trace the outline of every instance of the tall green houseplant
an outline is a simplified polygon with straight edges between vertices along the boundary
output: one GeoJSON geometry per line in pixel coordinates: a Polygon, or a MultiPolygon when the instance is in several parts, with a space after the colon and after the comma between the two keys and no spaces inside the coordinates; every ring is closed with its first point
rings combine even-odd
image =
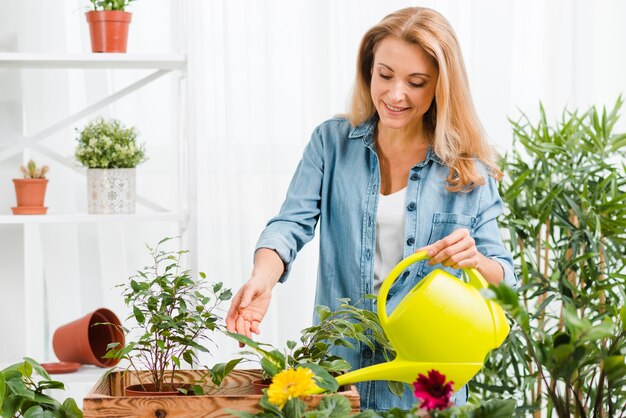
{"type": "Polygon", "coordinates": [[[473,384],[473,392],[480,398],[490,398],[495,393],[517,399],[519,416],[542,416],[542,410],[550,417],[626,417],[626,311],[624,307],[626,275],[626,134],[613,133],[623,101],[620,96],[612,109],[599,112],[595,106],[584,112],[565,110],[559,120],[552,124],[541,105],[539,120],[534,124],[526,114],[512,124],[514,135],[514,148],[503,160],[505,179],[499,188],[508,211],[500,222],[508,231],[510,248],[514,256],[520,281],[519,296],[509,289],[494,289],[497,298],[509,309],[513,326],[509,340],[488,358],[484,371],[473,384]]]}

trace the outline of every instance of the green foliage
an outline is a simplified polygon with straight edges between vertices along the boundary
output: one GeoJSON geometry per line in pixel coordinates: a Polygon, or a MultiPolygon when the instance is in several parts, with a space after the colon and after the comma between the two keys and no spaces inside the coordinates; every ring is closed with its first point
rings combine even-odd
{"type": "Polygon", "coordinates": [[[133,168],[146,160],[144,145],[137,145],[137,132],[134,127],[128,128],[124,127],[120,121],[114,119],[106,120],[101,117],[90,122],[81,130],[77,130],[78,135],[77,139],[78,143],[75,153],[75,158],[83,165],[88,168],[98,168],[102,169],[113,168],[133,168]]]}
{"type": "MultiPolygon", "coordinates": [[[[181,258],[189,252],[185,250],[171,251],[162,249],[163,245],[172,238],[164,238],[154,248],[147,246],[152,258],[152,264],[130,277],[128,282],[121,284],[126,305],[132,308],[132,314],[128,317],[137,324],[134,329],[140,331],[140,337],[120,348],[117,343],[110,344],[105,358],[118,358],[127,359],[134,370],[145,369],[150,370],[150,380],[159,392],[173,382],[176,370],[181,368],[181,363],[188,363],[192,368],[197,362],[197,352],[209,352],[208,345],[213,344],[210,336],[212,332],[223,329],[223,325],[218,322],[222,319],[216,312],[221,303],[230,299],[231,291],[222,287],[222,283],[208,284],[204,273],[200,272],[198,279],[194,279],[190,271],[182,268],[181,258]],[[167,382],[168,375],[171,380],[167,382]]],[[[240,359],[235,359],[226,364],[218,364],[206,372],[217,387],[223,378],[236,366],[240,359]]],[[[201,388],[197,385],[191,388],[196,393],[201,392],[201,388]]],[[[125,328],[127,335],[136,335],[125,328]]]]}
{"type": "MultiPolygon", "coordinates": [[[[341,357],[331,354],[333,349],[340,346],[356,350],[363,343],[373,350],[383,350],[384,357],[389,360],[395,357],[395,353],[384,333],[376,313],[350,304],[350,299],[339,299],[340,305],[335,311],[331,311],[328,307],[321,305],[316,306],[316,312],[320,320],[319,324],[301,330],[300,342],[287,341],[286,348],[281,351],[268,344],[256,342],[240,334],[228,333],[226,334],[246,345],[250,350],[244,351],[243,355],[252,356],[258,359],[266,377],[271,378],[282,370],[304,366],[312,369],[316,375],[318,386],[331,391],[337,391],[336,380],[329,380],[329,374],[340,374],[347,371],[351,368],[350,364],[341,357]]],[[[405,388],[400,384],[400,390],[405,388]]]]}
{"type": "Polygon", "coordinates": [[[115,10],[124,11],[126,7],[130,5],[133,0],[89,0],[92,4],[94,11],[103,10],[115,10]]]}
{"type": "Polygon", "coordinates": [[[38,168],[35,162],[31,158],[26,166],[20,166],[20,170],[24,178],[31,179],[44,179],[47,172],[48,172],[49,168],[47,165],[41,166],[43,167],[38,168]]]}
{"type": "Polygon", "coordinates": [[[25,357],[23,362],[11,365],[0,372],[0,416],[5,418],[24,417],[63,418],[82,418],[83,414],[72,398],[67,398],[62,404],[43,392],[53,389],[65,389],[63,383],[52,380],[46,371],[33,359],[25,357]],[[34,371],[43,378],[37,382],[34,371]]]}
{"type": "Polygon", "coordinates": [[[505,179],[500,190],[508,210],[501,222],[511,235],[509,242],[521,284],[518,298],[514,291],[503,286],[491,289],[492,294],[509,312],[513,328],[506,342],[489,356],[482,374],[473,382],[472,392],[484,399],[505,393],[518,399],[518,414],[547,409],[549,417],[555,412],[559,417],[622,416],[626,413],[626,367],[623,356],[626,352],[626,337],[624,329],[624,307],[626,228],[626,168],[624,164],[626,135],[613,133],[623,101],[620,96],[612,110],[599,112],[593,107],[583,113],[566,111],[554,125],[548,123],[542,106],[539,119],[534,125],[524,114],[518,122],[512,122],[515,138],[514,149],[504,160],[505,179]]]}
{"type": "Polygon", "coordinates": [[[486,401],[480,405],[465,405],[460,407],[454,406],[441,410],[432,410],[428,411],[416,405],[412,410],[406,411],[396,408],[383,412],[378,412],[367,410],[352,416],[352,418],[414,418],[418,416],[433,418],[508,418],[512,417],[515,409],[515,401],[511,399],[506,400],[502,399],[494,399],[486,401]]]}
{"type": "Polygon", "coordinates": [[[228,409],[225,412],[241,418],[250,418],[254,417],[271,418],[275,417],[282,418],[341,418],[350,416],[351,406],[349,400],[343,396],[335,394],[323,397],[320,401],[316,408],[307,411],[306,405],[301,399],[295,398],[288,400],[281,410],[269,402],[265,393],[264,393],[261,399],[260,404],[262,412],[256,414],[228,409]]]}

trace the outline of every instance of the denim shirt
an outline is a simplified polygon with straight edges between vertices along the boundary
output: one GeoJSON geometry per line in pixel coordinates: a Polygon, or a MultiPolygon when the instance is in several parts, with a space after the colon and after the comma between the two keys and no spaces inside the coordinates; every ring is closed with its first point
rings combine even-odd
{"type": "MultiPolygon", "coordinates": [[[[375,301],[362,298],[373,291],[374,255],[376,244],[376,215],[380,185],[379,161],[375,149],[374,135],[378,120],[377,116],[353,129],[346,119],[337,117],[323,123],[316,128],[292,179],[284,202],[278,215],[270,220],[259,238],[256,248],[269,248],[275,250],[285,264],[285,271],[279,281],[283,282],[288,278],[291,266],[299,250],[312,239],[318,224],[320,237],[318,276],[315,301],[333,310],[338,308],[338,298],[345,298],[375,311],[375,301]]],[[[484,255],[500,263],[504,271],[504,282],[516,287],[511,255],[503,245],[496,219],[502,212],[503,205],[498,193],[496,180],[489,175],[486,166],[476,160],[476,167],[485,179],[485,184],[467,192],[448,192],[445,187],[449,168],[429,148],[425,160],[413,166],[409,172],[404,215],[404,257],[411,255],[419,248],[435,242],[459,228],[467,228],[474,239],[478,250],[484,255]]],[[[406,391],[401,401],[387,390],[385,381],[358,383],[362,409],[386,410],[394,406],[408,409],[416,402],[411,391],[406,391]]],[[[460,278],[462,271],[438,266],[429,266],[425,260],[412,265],[397,278],[389,293],[387,304],[389,313],[423,277],[435,268],[442,268],[460,278]]],[[[335,352],[351,363],[353,369],[362,368],[383,361],[381,353],[374,353],[364,345],[357,351],[341,348],[335,352]]],[[[415,318],[417,323],[428,318],[415,318]]]]}

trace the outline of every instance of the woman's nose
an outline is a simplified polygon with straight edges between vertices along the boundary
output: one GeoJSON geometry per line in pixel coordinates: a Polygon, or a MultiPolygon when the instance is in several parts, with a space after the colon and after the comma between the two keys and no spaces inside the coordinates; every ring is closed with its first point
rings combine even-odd
{"type": "Polygon", "coordinates": [[[395,83],[391,86],[389,94],[391,100],[395,102],[399,102],[403,100],[404,99],[406,95],[405,86],[401,83],[395,83]]]}

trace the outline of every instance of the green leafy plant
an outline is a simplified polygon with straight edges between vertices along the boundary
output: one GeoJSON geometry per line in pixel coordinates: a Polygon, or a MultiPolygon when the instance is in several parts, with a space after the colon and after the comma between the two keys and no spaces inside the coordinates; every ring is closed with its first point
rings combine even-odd
{"type": "Polygon", "coordinates": [[[31,159],[26,165],[21,165],[20,170],[24,178],[29,179],[44,179],[46,174],[49,170],[49,167],[46,165],[38,168],[35,162],[31,159]]]}
{"type": "MultiPolygon", "coordinates": [[[[244,344],[252,350],[243,353],[260,359],[260,364],[266,378],[271,378],[282,370],[304,366],[313,368],[318,377],[320,373],[337,375],[349,370],[351,366],[347,361],[336,355],[331,354],[334,348],[341,347],[356,349],[362,344],[367,345],[372,351],[381,350],[387,360],[394,358],[395,353],[384,333],[377,316],[374,312],[351,305],[349,299],[340,299],[339,307],[332,312],[327,306],[318,305],[315,309],[319,319],[319,323],[301,330],[300,342],[287,341],[286,348],[281,351],[268,344],[256,342],[240,334],[226,333],[231,337],[244,344]]],[[[401,394],[404,389],[403,384],[396,382],[389,382],[393,389],[401,394]]]]}
{"type": "Polygon", "coordinates": [[[119,120],[113,119],[108,120],[99,118],[90,122],[81,130],[77,129],[78,136],[77,140],[78,144],[75,153],[75,158],[83,165],[88,168],[99,168],[103,169],[118,168],[133,168],[146,160],[144,145],[137,145],[137,132],[134,127],[126,128],[119,120]]]}
{"type": "Polygon", "coordinates": [[[103,10],[115,10],[124,11],[126,7],[130,5],[133,0],[89,0],[92,4],[94,11],[103,10]]]}
{"type": "MultiPolygon", "coordinates": [[[[181,257],[189,252],[185,250],[174,251],[163,249],[164,245],[173,238],[164,238],[155,247],[147,246],[153,263],[130,277],[129,281],[120,285],[123,290],[124,302],[133,310],[128,319],[132,320],[138,325],[130,330],[124,328],[124,332],[130,336],[132,331],[138,331],[139,337],[121,347],[116,343],[110,344],[105,358],[115,358],[126,359],[129,363],[129,367],[139,374],[139,369],[149,370],[149,383],[153,384],[156,391],[165,391],[173,387],[176,370],[180,370],[181,363],[185,362],[192,367],[198,362],[196,351],[209,353],[208,345],[213,343],[210,333],[223,329],[218,312],[219,305],[231,297],[231,290],[223,288],[222,283],[208,284],[204,273],[200,272],[198,280],[193,278],[191,271],[182,268],[181,257]]],[[[224,364],[217,364],[207,372],[214,384],[219,386],[222,380],[236,365],[241,359],[236,359],[224,364]]],[[[202,393],[202,384],[195,384],[190,387],[196,393],[202,393]]]]}
{"type": "Polygon", "coordinates": [[[620,96],[612,109],[599,111],[594,107],[582,113],[565,110],[561,118],[552,125],[541,106],[539,119],[535,124],[525,115],[512,123],[515,139],[513,151],[506,156],[503,166],[506,180],[501,184],[500,192],[508,209],[500,223],[509,231],[509,244],[515,260],[520,281],[519,296],[504,288],[491,290],[510,313],[512,325],[511,334],[501,348],[493,352],[472,387],[472,391],[479,400],[507,392],[518,400],[518,414],[528,414],[567,417],[626,416],[626,380],[624,324],[626,223],[626,168],[624,164],[626,135],[613,132],[623,101],[620,96]]]}
{"type": "Polygon", "coordinates": [[[65,390],[63,382],[54,381],[38,362],[26,356],[23,362],[11,365],[0,372],[0,416],[7,418],[27,417],[58,418],[81,418],[83,414],[72,398],[67,398],[62,404],[44,392],[54,389],[65,390]],[[35,373],[42,377],[41,381],[36,379],[35,373]]]}

